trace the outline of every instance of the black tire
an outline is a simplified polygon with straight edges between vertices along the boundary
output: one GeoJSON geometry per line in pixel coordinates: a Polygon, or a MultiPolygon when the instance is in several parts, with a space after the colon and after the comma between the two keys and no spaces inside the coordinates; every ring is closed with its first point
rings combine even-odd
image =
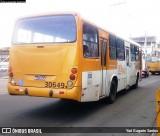
{"type": "Polygon", "coordinates": [[[133,89],[137,89],[138,87],[139,76],[137,75],[136,82],[133,86],[133,89]]]}
{"type": "Polygon", "coordinates": [[[151,72],[152,75],[155,75],[155,72],[151,72]]]}
{"type": "Polygon", "coordinates": [[[108,98],[107,99],[109,104],[115,103],[114,102],[116,98],[117,88],[117,86],[115,80],[112,80],[110,88],[110,93],[108,98]]]}

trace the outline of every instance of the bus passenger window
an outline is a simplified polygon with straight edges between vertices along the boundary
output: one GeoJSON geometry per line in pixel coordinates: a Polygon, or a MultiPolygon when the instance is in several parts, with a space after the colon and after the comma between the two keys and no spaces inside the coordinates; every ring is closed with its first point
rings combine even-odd
{"type": "Polygon", "coordinates": [[[116,47],[117,49],[116,37],[113,35],[109,35],[109,47],[110,55],[110,59],[115,60],[117,59],[117,51],[116,47]]]}
{"type": "Polygon", "coordinates": [[[87,45],[83,45],[83,49],[84,57],[90,57],[89,49],[87,45]]]}
{"type": "Polygon", "coordinates": [[[136,57],[136,61],[139,61],[139,47],[137,46],[135,46],[135,51],[136,57]]]}
{"type": "Polygon", "coordinates": [[[88,24],[84,23],[83,28],[83,54],[85,58],[95,58],[99,57],[98,41],[98,32],[97,28],[94,27],[88,24]]]}
{"type": "Polygon", "coordinates": [[[124,41],[122,39],[118,38],[117,39],[117,56],[118,60],[123,61],[125,60],[125,52],[124,41]]]}
{"type": "Polygon", "coordinates": [[[131,61],[135,61],[136,54],[135,53],[135,47],[132,43],[130,47],[131,55],[131,61]]]}

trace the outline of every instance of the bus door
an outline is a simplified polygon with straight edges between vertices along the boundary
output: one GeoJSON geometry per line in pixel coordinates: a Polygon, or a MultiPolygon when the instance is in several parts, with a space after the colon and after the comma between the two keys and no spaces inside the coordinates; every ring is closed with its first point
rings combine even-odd
{"type": "Polygon", "coordinates": [[[101,90],[99,96],[103,96],[101,97],[105,96],[106,92],[106,79],[107,81],[106,72],[106,55],[107,49],[106,51],[107,47],[107,40],[101,38],[100,40],[100,44],[101,58],[101,90]]]}
{"type": "Polygon", "coordinates": [[[125,49],[126,55],[126,85],[127,87],[130,83],[130,50],[127,46],[125,49]]]}

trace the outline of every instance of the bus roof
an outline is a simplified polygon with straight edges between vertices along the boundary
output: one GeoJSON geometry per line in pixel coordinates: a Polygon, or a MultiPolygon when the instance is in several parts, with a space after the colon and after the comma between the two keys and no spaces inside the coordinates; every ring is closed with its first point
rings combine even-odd
{"type": "Polygon", "coordinates": [[[17,20],[28,18],[40,17],[43,16],[56,15],[71,15],[75,16],[80,15],[78,13],[74,12],[48,12],[46,13],[32,14],[31,15],[23,16],[19,17],[17,20]]]}

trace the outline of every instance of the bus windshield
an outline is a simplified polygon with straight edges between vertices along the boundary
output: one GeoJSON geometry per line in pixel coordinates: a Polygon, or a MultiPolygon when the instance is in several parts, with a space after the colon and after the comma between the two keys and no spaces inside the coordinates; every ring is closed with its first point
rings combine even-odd
{"type": "Polygon", "coordinates": [[[152,57],[148,58],[148,61],[151,62],[159,62],[160,60],[160,58],[156,57],[152,57]]]}
{"type": "Polygon", "coordinates": [[[45,16],[29,18],[21,19],[17,21],[14,32],[12,42],[14,44],[33,44],[42,43],[40,44],[47,43],[68,43],[76,41],[76,24],[74,16],[70,15],[56,15],[54,16],[45,16]]]}

